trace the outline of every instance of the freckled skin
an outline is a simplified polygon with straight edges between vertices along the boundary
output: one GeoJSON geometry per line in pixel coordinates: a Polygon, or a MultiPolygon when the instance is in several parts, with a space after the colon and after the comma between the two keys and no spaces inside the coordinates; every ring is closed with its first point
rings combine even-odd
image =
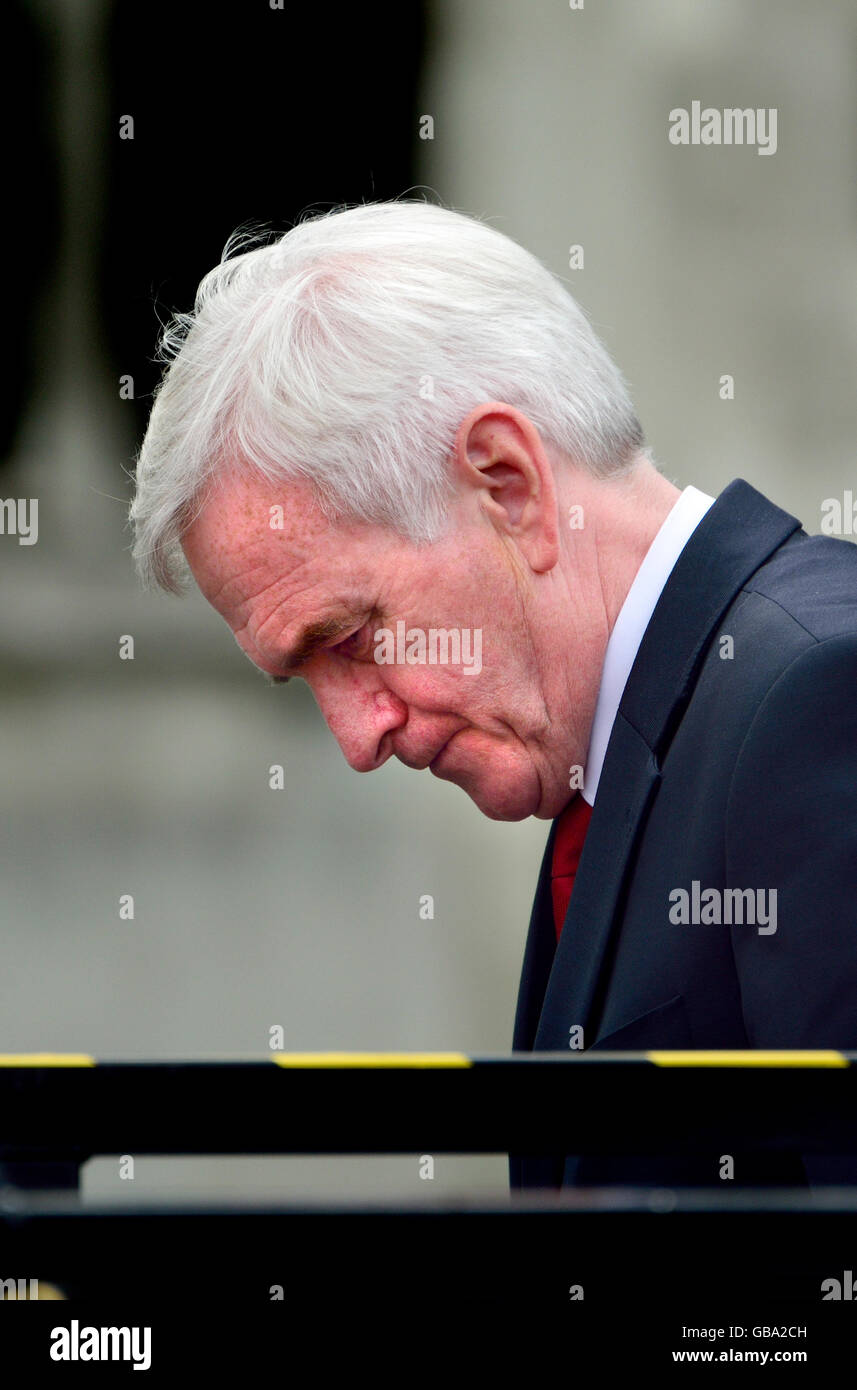
{"type": "Polygon", "coordinates": [[[273,484],[231,467],[182,538],[183,550],[202,593],[227,622],[243,651],[261,670],[275,676],[305,625],[348,611],[352,629],[313,654],[296,674],[308,684],[349,765],[370,772],[392,756],[460,786],[489,818],[555,817],[571,797],[569,768],[585,762],[608,634],[645,552],[679,493],[644,459],[624,478],[600,483],[548,451],[529,419],[502,402],[474,408],[459,430],[451,460],[457,490],[447,534],[431,545],[417,546],[379,526],[358,522],[328,522],[305,483],[273,484]],[[409,628],[482,628],[482,670],[467,676],[462,665],[378,664],[372,635],[380,626],[395,630],[399,621],[409,628]],[[566,522],[572,502],[584,507],[584,528],[572,530],[566,522]],[[283,529],[270,529],[270,507],[283,506],[283,529]]]}

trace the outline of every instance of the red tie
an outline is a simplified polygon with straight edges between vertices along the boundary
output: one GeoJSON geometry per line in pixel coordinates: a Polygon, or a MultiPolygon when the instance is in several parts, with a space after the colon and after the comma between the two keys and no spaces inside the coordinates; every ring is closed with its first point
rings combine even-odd
{"type": "Polygon", "coordinates": [[[552,858],[551,884],[554,920],[557,942],[559,941],[593,808],[577,793],[559,817],[552,858]]]}

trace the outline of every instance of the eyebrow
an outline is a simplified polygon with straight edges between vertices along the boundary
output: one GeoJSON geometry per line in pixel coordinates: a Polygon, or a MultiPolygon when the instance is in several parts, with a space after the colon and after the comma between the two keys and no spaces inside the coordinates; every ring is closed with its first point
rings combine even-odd
{"type": "MultiPolygon", "coordinates": [[[[324,619],[308,624],[300,633],[292,650],[282,658],[281,665],[284,671],[297,671],[324,644],[353,628],[357,616],[353,613],[346,616],[324,619]]],[[[269,685],[287,684],[291,678],[291,675],[266,675],[269,685]]]]}

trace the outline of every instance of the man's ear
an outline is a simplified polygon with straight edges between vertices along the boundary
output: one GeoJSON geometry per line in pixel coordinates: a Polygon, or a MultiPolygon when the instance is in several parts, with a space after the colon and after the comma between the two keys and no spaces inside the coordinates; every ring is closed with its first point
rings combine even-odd
{"type": "Polygon", "coordinates": [[[556,490],[552,467],[537,429],[525,415],[507,403],[489,402],[474,408],[462,423],[457,433],[454,450],[456,471],[462,487],[474,489],[479,506],[498,531],[518,548],[532,570],[539,573],[551,570],[558,560],[558,520],[556,490]]]}

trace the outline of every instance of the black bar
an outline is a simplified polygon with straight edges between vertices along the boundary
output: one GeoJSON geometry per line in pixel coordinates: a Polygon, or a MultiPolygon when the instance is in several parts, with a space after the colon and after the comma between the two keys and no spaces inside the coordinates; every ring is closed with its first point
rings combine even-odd
{"type": "Polygon", "coordinates": [[[71,1158],[64,1161],[34,1161],[0,1162],[0,1189],[8,1186],[35,1191],[78,1191],[80,1186],[80,1165],[83,1160],[79,1158],[71,1158]]]}
{"type": "Polygon", "coordinates": [[[299,1302],[321,1307],[372,1303],[383,1321],[386,1302],[399,1296],[421,1307],[537,1299],[544,1310],[569,1306],[569,1288],[581,1284],[589,1306],[615,1308],[617,1299],[626,1301],[629,1311],[649,1299],[666,1308],[692,1293],[695,1300],[727,1297],[731,1307],[775,1298],[822,1305],[822,1282],[856,1269],[857,1211],[853,1201],[814,1203],[804,1194],[784,1201],[756,1192],[752,1206],[719,1194],[676,1195],[672,1208],[634,1192],[619,1200],[481,1205],[477,1208],[368,1209],[268,1205],[126,1210],[27,1205],[0,1211],[1,1274],[53,1283],[68,1297],[184,1304],[196,1302],[228,1308],[240,1302],[263,1308],[280,1285],[287,1308],[299,1302]]]}
{"type": "Polygon", "coordinates": [[[0,1066],[0,1162],[81,1162],[92,1155],[554,1152],[558,1153],[677,1154],[744,1149],[834,1154],[857,1154],[857,1068],[853,1066],[658,1066],[641,1054],[544,1054],[471,1059],[467,1066],[279,1066],[271,1062],[98,1063],[90,1067],[0,1066]]]}

